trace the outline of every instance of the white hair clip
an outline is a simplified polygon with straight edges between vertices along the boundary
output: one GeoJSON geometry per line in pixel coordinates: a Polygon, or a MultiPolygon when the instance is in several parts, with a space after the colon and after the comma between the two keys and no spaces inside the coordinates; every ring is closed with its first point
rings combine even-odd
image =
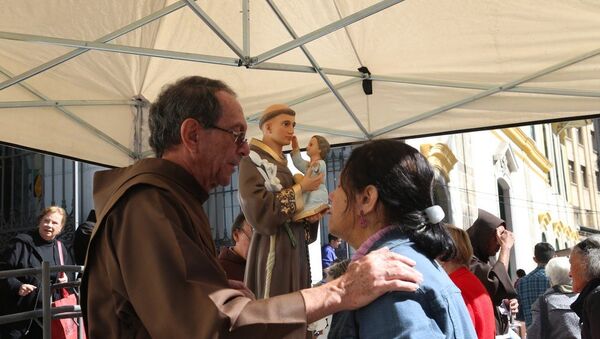
{"type": "Polygon", "coordinates": [[[442,221],[445,216],[445,214],[442,208],[438,205],[434,205],[432,206],[427,208],[423,211],[427,217],[429,225],[430,224],[436,224],[442,221]]]}

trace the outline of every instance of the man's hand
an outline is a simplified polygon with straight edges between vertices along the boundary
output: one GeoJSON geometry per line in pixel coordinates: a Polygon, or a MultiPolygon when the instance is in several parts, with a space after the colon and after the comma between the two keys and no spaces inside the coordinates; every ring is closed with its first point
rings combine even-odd
{"type": "Polygon", "coordinates": [[[509,250],[513,247],[514,243],[514,236],[512,232],[508,230],[503,226],[499,226],[496,230],[496,237],[501,249],[508,250],[509,250]]]}
{"type": "Polygon", "coordinates": [[[295,150],[299,150],[299,147],[297,138],[294,134],[294,136],[292,136],[291,143],[292,150],[297,151],[295,150]]]}
{"type": "Polygon", "coordinates": [[[37,289],[37,287],[33,285],[29,284],[22,284],[18,291],[18,295],[21,296],[26,296],[30,294],[32,292],[37,289]]]}
{"type": "Polygon", "coordinates": [[[366,256],[351,263],[343,276],[318,287],[306,289],[300,291],[305,301],[308,323],[313,322],[330,314],[344,310],[355,309],[366,305],[385,293],[392,291],[415,291],[422,280],[422,275],[414,269],[415,262],[408,258],[390,251],[386,247],[372,252],[366,256]]]}
{"type": "Polygon", "coordinates": [[[364,306],[368,304],[383,294],[390,291],[415,291],[422,280],[422,275],[414,269],[415,262],[407,257],[392,252],[386,248],[382,248],[369,254],[351,263],[346,272],[340,279],[339,284],[343,291],[342,300],[342,305],[349,309],[355,309],[364,306]]]}
{"type": "Polygon", "coordinates": [[[323,179],[324,173],[320,173],[317,175],[313,176],[305,175],[300,183],[303,192],[307,192],[316,190],[319,186],[321,183],[323,179]]]}

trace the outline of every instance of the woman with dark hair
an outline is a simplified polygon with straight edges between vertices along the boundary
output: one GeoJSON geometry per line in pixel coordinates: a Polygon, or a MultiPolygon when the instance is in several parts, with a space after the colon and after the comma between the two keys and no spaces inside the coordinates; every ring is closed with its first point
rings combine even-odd
{"type": "Polygon", "coordinates": [[[459,289],[455,286],[444,271],[435,261],[438,256],[447,259],[454,255],[454,246],[452,240],[440,223],[445,215],[441,208],[433,205],[432,196],[433,171],[427,161],[416,149],[399,141],[380,140],[370,142],[354,150],[341,174],[340,184],[330,196],[332,205],[329,226],[330,232],[347,240],[349,244],[358,249],[351,260],[355,260],[378,248],[388,247],[391,251],[405,255],[416,262],[416,269],[423,274],[423,282],[416,292],[395,292],[384,295],[361,309],[335,314],[329,338],[476,338],[475,331],[459,289]]]}
{"type": "Polygon", "coordinates": [[[572,286],[573,292],[580,293],[578,298],[572,303],[571,308],[580,317],[581,335],[581,339],[596,339],[600,338],[600,297],[600,235],[593,235],[574,246],[569,259],[571,265],[570,270],[570,274],[572,278],[572,286]]]}

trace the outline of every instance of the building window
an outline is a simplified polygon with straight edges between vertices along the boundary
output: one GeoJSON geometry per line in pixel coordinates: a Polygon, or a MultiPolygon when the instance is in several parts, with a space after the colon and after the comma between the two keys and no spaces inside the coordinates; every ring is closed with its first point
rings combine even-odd
{"type": "Polygon", "coordinates": [[[587,171],[585,166],[580,166],[582,178],[583,185],[585,188],[589,188],[589,184],[587,175],[587,171]]]}
{"type": "Polygon", "coordinates": [[[555,239],[555,250],[560,250],[560,246],[559,241],[558,239],[555,239]]]}
{"type": "Polygon", "coordinates": [[[598,141],[596,139],[595,135],[595,131],[591,131],[592,147],[594,151],[594,152],[598,153],[598,141]]]}
{"type": "Polygon", "coordinates": [[[577,127],[578,139],[578,143],[582,145],[583,145],[584,141],[585,133],[584,134],[584,129],[583,127],[579,127],[578,129],[577,127]]]}
{"type": "Polygon", "coordinates": [[[576,184],[575,176],[574,163],[573,161],[569,160],[568,163],[569,171],[570,181],[572,184],[576,184]]]}
{"type": "Polygon", "coordinates": [[[596,183],[597,191],[600,192],[600,173],[599,171],[595,171],[596,183]]]}

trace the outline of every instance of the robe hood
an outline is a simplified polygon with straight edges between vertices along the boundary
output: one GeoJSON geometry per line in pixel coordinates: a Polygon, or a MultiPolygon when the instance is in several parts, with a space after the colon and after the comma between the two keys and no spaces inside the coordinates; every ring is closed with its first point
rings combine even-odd
{"type": "Polygon", "coordinates": [[[170,161],[162,159],[151,158],[138,161],[136,164],[123,168],[119,168],[98,172],[94,175],[93,194],[94,203],[98,217],[98,223],[110,209],[134,182],[150,184],[155,186],[160,187],[162,183],[169,183],[174,184],[183,188],[194,195],[197,195],[201,201],[207,200],[208,195],[205,191],[190,174],[182,167],[170,161]]]}
{"type": "Polygon", "coordinates": [[[474,251],[474,255],[486,263],[489,257],[486,253],[490,238],[495,237],[497,227],[501,225],[506,225],[505,221],[482,209],[478,209],[478,217],[471,227],[467,231],[474,251]]]}

